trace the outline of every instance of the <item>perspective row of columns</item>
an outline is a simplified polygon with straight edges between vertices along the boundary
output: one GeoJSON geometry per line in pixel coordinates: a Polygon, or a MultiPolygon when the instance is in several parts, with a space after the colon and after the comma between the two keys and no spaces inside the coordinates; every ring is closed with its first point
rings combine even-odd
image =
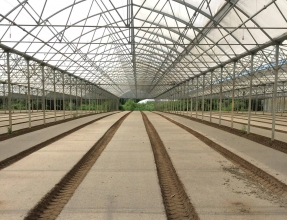
{"type": "MultiPolygon", "coordinates": [[[[8,129],[12,132],[13,121],[12,116],[12,102],[13,94],[16,94],[14,87],[18,87],[19,95],[25,96],[26,107],[26,111],[28,114],[28,119],[29,129],[31,126],[31,114],[32,110],[31,108],[35,95],[31,94],[31,90],[37,91],[36,100],[37,111],[39,111],[39,102],[41,105],[41,110],[43,113],[43,124],[46,124],[46,118],[47,104],[49,100],[50,111],[54,111],[54,121],[57,121],[57,110],[61,110],[63,115],[63,119],[66,119],[66,102],[68,99],[69,106],[69,110],[74,112],[69,116],[73,117],[77,117],[80,115],[105,112],[118,110],[119,106],[119,98],[99,88],[93,84],[89,84],[81,79],[65,73],[61,73],[62,81],[62,91],[61,98],[59,98],[60,92],[56,88],[57,84],[56,79],[56,73],[54,68],[53,71],[53,89],[47,90],[44,65],[41,66],[41,88],[39,84],[36,88],[32,88],[30,78],[31,80],[30,66],[28,58],[26,61],[27,66],[26,73],[27,85],[23,85],[17,84],[11,80],[11,76],[10,55],[7,51],[7,57],[6,63],[7,67],[6,71],[7,73],[7,82],[2,86],[3,92],[2,107],[5,113],[7,108],[9,120],[8,129]],[[69,86],[69,93],[65,92],[65,87],[69,86]],[[27,92],[20,94],[21,89],[27,92]],[[53,94],[53,97],[46,97],[50,94],[53,94]],[[71,109],[73,105],[75,105],[75,109],[71,109]],[[74,94],[71,93],[74,88],[74,94]],[[41,100],[38,96],[42,96],[41,100]],[[85,104],[85,112],[83,108],[85,104]],[[52,105],[54,109],[50,109],[52,105]],[[6,93],[7,95],[7,103],[6,100],[6,93]]],[[[16,99],[19,101],[20,98],[16,99]]]]}
{"type": "MultiPolygon", "coordinates": [[[[167,93],[162,95],[156,99],[155,104],[155,110],[160,111],[168,111],[177,114],[183,114],[185,107],[189,113],[190,110],[190,116],[193,117],[192,112],[195,108],[195,117],[198,118],[199,104],[199,96],[198,92],[200,87],[198,82],[199,77],[196,77],[180,85],[167,93]],[[195,107],[193,106],[194,102],[195,98],[195,107]],[[185,99],[182,103],[183,96],[185,99]],[[196,81],[196,85],[194,85],[194,81],[196,81]]],[[[272,119],[271,140],[273,141],[275,138],[276,110],[277,102],[277,92],[279,61],[279,44],[277,44],[275,53],[274,80],[272,99],[272,107],[271,109],[272,119]]],[[[209,121],[212,122],[212,111],[214,106],[213,99],[213,86],[212,77],[211,77],[209,97],[207,97],[204,95],[205,85],[205,75],[202,75],[202,85],[201,89],[202,93],[201,98],[201,119],[204,120],[204,112],[206,111],[205,100],[206,98],[209,98],[209,115],[209,121]]],[[[248,114],[247,133],[250,133],[251,120],[252,108],[252,96],[254,68],[254,53],[251,56],[251,66],[249,86],[248,107],[248,114]]],[[[231,121],[230,127],[233,128],[234,126],[235,98],[235,84],[236,62],[234,62],[233,69],[232,85],[231,98],[231,121]]],[[[222,88],[223,78],[222,80],[223,67],[221,67],[220,75],[220,79],[219,86],[220,86],[219,97],[217,101],[217,108],[219,112],[219,120],[218,122],[221,126],[222,118],[223,90],[222,88]]],[[[255,109],[258,109],[258,104],[257,91],[256,93],[256,105],[255,109]]],[[[283,101],[283,105],[285,109],[285,96],[283,101]]],[[[264,107],[263,109],[262,109],[264,114],[264,107]]],[[[238,106],[237,109],[238,112],[238,106]]]]}

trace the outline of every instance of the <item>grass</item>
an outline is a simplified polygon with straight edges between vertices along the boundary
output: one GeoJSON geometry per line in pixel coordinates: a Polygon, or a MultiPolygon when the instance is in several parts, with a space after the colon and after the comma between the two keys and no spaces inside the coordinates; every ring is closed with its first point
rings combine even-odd
{"type": "Polygon", "coordinates": [[[243,124],[241,130],[241,131],[243,134],[247,134],[247,128],[245,124],[243,124]]]}
{"type": "Polygon", "coordinates": [[[9,125],[7,128],[7,132],[8,134],[12,134],[12,129],[9,125]]]}

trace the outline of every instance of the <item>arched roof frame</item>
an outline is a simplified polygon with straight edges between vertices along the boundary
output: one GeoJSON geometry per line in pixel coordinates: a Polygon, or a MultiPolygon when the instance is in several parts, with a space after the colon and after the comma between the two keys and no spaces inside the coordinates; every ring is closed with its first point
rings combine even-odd
{"type": "MultiPolygon", "coordinates": [[[[160,11],[154,10],[151,11],[171,18],[188,26],[188,23],[181,19],[174,16],[160,11]]],[[[83,1],[76,2],[62,9],[50,16],[41,22],[43,23],[47,21],[54,16],[61,12],[65,10],[67,10],[75,5],[85,1],[86,0],[81,0],[83,1]]],[[[187,3],[185,5],[190,8],[205,16],[209,19],[212,20],[212,17],[207,14],[201,10],[199,10],[195,7],[187,3]]],[[[104,12],[90,16],[85,19],[80,20],[77,22],[72,25],[74,25],[95,16],[97,16],[101,14],[108,13],[108,12],[122,8],[123,7],[119,7],[114,9],[108,10],[104,12]]],[[[152,9],[142,6],[142,7],[138,5],[134,4],[136,6],[143,8],[147,10],[151,10],[152,9]]],[[[63,32],[70,27],[68,25],[67,27],[57,34],[58,35],[63,32]]],[[[26,36],[27,38],[28,32],[22,39],[22,40],[25,39],[26,36]]],[[[240,43],[238,39],[237,39],[233,36],[235,40],[239,43],[240,43]]],[[[211,42],[216,43],[209,38],[208,38],[211,42]]],[[[221,50],[221,51],[225,53],[223,49],[219,47],[221,50]]],[[[199,32],[201,32],[196,28],[194,29],[199,32]]],[[[49,41],[56,37],[56,34],[54,37],[49,40],[49,41]]],[[[84,35],[81,35],[77,37],[79,38],[83,36],[84,35]]],[[[215,61],[216,62],[218,62],[213,59],[213,57],[209,57],[215,61]]],[[[37,26],[36,25],[34,29],[36,29],[37,26]]],[[[31,32],[34,30],[32,29],[30,32],[31,32]]],[[[45,46],[51,46],[49,45],[45,44],[47,45],[45,46]]],[[[157,25],[155,22],[154,25],[157,25]]],[[[68,43],[66,46],[69,45],[68,43]]],[[[178,1],[177,1],[178,3],[180,2],[178,1]]],[[[185,38],[187,37],[185,36],[184,36],[185,38]]],[[[17,45],[18,44],[14,45],[17,46],[17,45]]],[[[90,30],[93,31],[95,30],[90,30]]]]}
{"type": "MultiPolygon", "coordinates": [[[[158,70],[154,78],[159,78],[161,79],[156,81],[154,87],[162,81],[168,73],[174,68],[174,63],[180,64],[176,66],[180,71],[180,73],[185,73],[188,78],[190,74],[186,74],[185,69],[186,68],[195,76],[203,74],[213,70],[218,67],[234,60],[238,60],[245,54],[248,54],[256,51],[256,46],[250,50],[246,48],[242,42],[232,34],[241,26],[245,26],[245,25],[249,20],[260,29],[269,40],[275,43],[276,39],[274,39],[262,28],[260,26],[253,18],[263,10],[266,9],[261,9],[256,13],[252,15],[249,15],[236,4],[239,0],[230,0],[225,3],[222,7],[231,6],[231,10],[234,10],[237,14],[236,10],[246,16],[247,20],[242,21],[242,24],[237,28],[232,31],[228,32],[226,28],[217,23],[216,14],[211,16],[207,13],[206,13],[198,7],[181,0],[172,0],[193,10],[197,13],[202,15],[209,19],[208,24],[200,30],[198,29],[195,35],[195,39],[188,39],[190,43],[187,50],[191,51],[190,50],[195,47],[200,49],[200,54],[193,57],[185,57],[183,52],[178,51],[174,54],[166,54],[167,58],[178,56],[178,59],[172,60],[171,61],[170,67],[165,70],[163,74],[161,69],[162,65],[158,67],[158,70]],[[238,46],[241,46],[245,51],[243,55],[234,53],[234,56],[229,56],[220,45],[216,45],[220,40],[225,39],[226,36],[230,36],[237,42],[238,46]],[[219,29],[223,29],[228,34],[222,36],[217,42],[212,41],[207,34],[209,33],[208,25],[214,23],[218,25],[219,29]],[[230,60],[222,62],[217,58],[208,53],[209,50],[213,50],[214,46],[215,47],[222,51],[230,60]],[[207,39],[214,45],[204,50],[199,44],[192,45],[195,40],[203,40],[207,39]],[[204,56],[200,55],[204,55],[212,60],[215,66],[209,66],[204,56]],[[199,67],[195,61],[201,62],[206,70],[200,72],[200,69],[204,69],[203,66],[199,67]],[[193,66],[189,68],[189,66],[183,62],[181,64],[181,60],[193,63],[193,66]],[[196,71],[199,73],[196,75],[196,71]]],[[[99,60],[95,61],[90,61],[92,60],[85,61],[81,55],[77,58],[67,54],[63,54],[63,60],[60,59],[59,62],[71,62],[79,66],[73,70],[75,75],[76,71],[81,69],[81,71],[87,71],[87,74],[94,72],[93,68],[99,60]]],[[[166,13],[166,12],[142,5],[133,4],[134,7],[136,7],[148,10],[164,17],[169,17],[177,22],[180,22],[188,27],[189,27],[190,23],[174,16],[174,13],[166,13]]],[[[151,42],[154,37],[159,37],[170,41],[171,39],[174,45],[170,47],[167,45],[163,46],[166,48],[173,48],[175,45],[180,46],[177,42],[167,35],[162,34],[153,32],[148,29],[145,30],[140,28],[134,30],[145,32],[149,34],[148,38],[140,38],[145,40],[151,42]]],[[[89,0],[80,0],[71,4],[51,15],[47,19],[43,20],[41,19],[42,13],[39,20],[39,24],[43,24],[50,18],[66,10],[68,10],[76,5],[89,0]]],[[[53,46],[46,43],[39,38],[32,32],[39,26],[35,26],[34,29],[30,30],[29,32],[20,27],[20,28],[26,32],[26,33],[22,39],[29,35],[43,43],[43,47],[47,46],[58,52],[62,51],[53,46]]],[[[12,24],[17,25],[10,20],[7,16],[18,8],[22,6],[21,10],[23,9],[27,11],[25,4],[33,10],[33,7],[26,3],[29,1],[27,0],[20,2],[18,1],[20,3],[14,8],[8,12],[4,17],[3,15],[0,22],[4,19],[9,20],[12,24]]],[[[106,10],[96,15],[95,14],[92,16],[105,15],[113,11],[126,7],[126,5],[118,7],[114,7],[108,10],[105,4],[101,1],[103,5],[106,10]]],[[[161,47],[151,47],[150,45],[146,45],[143,47],[139,48],[139,51],[148,51],[150,48],[152,51],[165,52],[161,47]]],[[[142,56],[138,61],[143,61],[156,59],[161,60],[156,54],[154,57],[150,56],[142,56]]],[[[100,78],[106,77],[106,80],[113,82],[109,77],[108,73],[100,72],[100,78]]],[[[114,68],[119,68],[119,65],[111,65],[106,63],[104,67],[108,70],[114,68]]],[[[53,38],[57,39],[57,36],[61,33],[65,32],[70,26],[66,26],[63,30],[54,34],[53,38]]],[[[109,57],[103,56],[101,60],[108,59],[105,61],[116,59],[114,56],[109,57]]],[[[120,38],[115,37],[112,42],[116,42],[118,40],[126,40],[126,37],[120,38]]],[[[160,24],[155,22],[146,21],[143,22],[150,22],[150,24],[160,27],[160,24]]],[[[128,49],[124,51],[125,46],[119,44],[122,52],[128,51],[128,49]]],[[[187,39],[187,35],[182,35],[178,30],[178,35],[186,39],[187,39]]],[[[108,51],[112,50],[117,47],[112,47],[108,48],[105,48],[104,51],[108,51]]],[[[268,7],[277,1],[271,1],[265,6],[268,7]]],[[[76,39],[79,39],[88,33],[85,32],[84,34],[80,34],[76,39]]],[[[176,34],[177,30],[169,30],[167,25],[166,29],[176,34]]],[[[125,20],[113,22],[117,25],[121,22],[125,20]]],[[[68,43],[61,48],[69,47],[70,44],[68,43]]],[[[98,49],[102,47],[102,45],[97,46],[94,50],[98,49]]],[[[80,21],[88,20],[89,16],[85,18],[80,21]]],[[[51,56],[48,62],[53,59],[54,56],[51,56]]],[[[124,62],[128,62],[128,60],[124,61],[125,57],[121,58],[124,62]]],[[[115,32],[109,34],[109,36],[113,36],[115,32]]],[[[111,25],[112,23],[108,21],[107,25],[111,25]]],[[[14,49],[18,44],[17,42],[14,46],[14,49]]],[[[97,39],[106,38],[103,36],[97,39]]],[[[136,16],[133,20],[137,20],[136,16]]],[[[249,29],[246,30],[250,33],[249,29]]],[[[121,28],[119,32],[122,32],[121,28]]],[[[78,49],[84,48],[84,46],[80,48],[78,49]]],[[[93,57],[89,58],[93,60],[93,57]]],[[[31,15],[32,19],[34,17],[31,15]]],[[[239,19],[241,17],[238,15],[239,19]]],[[[253,40],[256,42],[256,39],[253,40]]],[[[114,21],[116,20],[112,18],[114,21]]],[[[252,37],[254,36],[250,34],[252,37]]]]}

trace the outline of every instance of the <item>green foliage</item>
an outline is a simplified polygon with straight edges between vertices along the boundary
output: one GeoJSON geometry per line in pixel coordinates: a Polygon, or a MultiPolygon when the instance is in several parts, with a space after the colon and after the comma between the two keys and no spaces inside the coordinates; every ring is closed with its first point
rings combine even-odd
{"type": "Polygon", "coordinates": [[[12,129],[9,125],[7,128],[7,133],[10,134],[12,133],[12,129]]]}
{"type": "MultiPolygon", "coordinates": [[[[247,111],[248,109],[248,105],[245,106],[244,103],[244,101],[239,100],[235,100],[234,103],[234,108],[235,112],[238,108],[239,111],[247,111]]],[[[231,111],[232,107],[232,103],[231,100],[225,100],[224,102],[223,100],[222,107],[222,111],[231,111]]]]}
{"type": "Polygon", "coordinates": [[[128,100],[127,100],[125,104],[121,105],[120,106],[120,110],[133,111],[153,111],[154,109],[154,103],[155,102],[151,101],[144,103],[135,103],[135,101],[130,99],[128,100]]]}
{"type": "MultiPolygon", "coordinates": [[[[89,105],[83,104],[82,103],[81,109],[84,110],[89,110],[89,105]]],[[[91,105],[91,107],[92,107],[92,106],[91,105]]]]}
{"type": "Polygon", "coordinates": [[[245,124],[243,124],[241,130],[242,133],[245,134],[247,133],[247,129],[245,124]]]}
{"type": "Polygon", "coordinates": [[[136,109],[137,105],[134,100],[129,99],[129,101],[128,99],[124,105],[121,106],[123,106],[123,110],[134,111],[136,109]]]}

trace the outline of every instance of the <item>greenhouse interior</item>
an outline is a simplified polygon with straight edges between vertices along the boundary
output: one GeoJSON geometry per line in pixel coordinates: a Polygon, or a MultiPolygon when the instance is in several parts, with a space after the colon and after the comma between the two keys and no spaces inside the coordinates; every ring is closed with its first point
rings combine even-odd
{"type": "Polygon", "coordinates": [[[287,102],[287,0],[281,0],[51,0],[0,0],[0,156],[0,195],[0,219],[234,219],[285,219],[287,215],[287,102]],[[31,166],[53,173],[35,177],[30,172],[31,166]],[[56,151],[67,152],[62,157],[47,153],[53,145],[56,151]],[[133,167],[139,177],[124,172],[122,166],[133,167]],[[229,180],[224,185],[227,189],[214,186],[221,177],[229,180]],[[61,183],[72,175],[80,179],[74,183],[61,183]],[[110,152],[120,149],[128,154],[104,156],[110,152]],[[62,174],[54,174],[50,164],[57,164],[62,174]],[[218,166],[219,173],[216,177],[206,173],[218,166]],[[67,151],[68,143],[59,144],[66,138],[75,142],[67,151]],[[89,168],[79,168],[82,159],[91,164],[89,168]],[[230,163],[227,168],[221,168],[215,160],[230,163]],[[244,188],[242,181],[249,186],[253,186],[257,192],[244,188]],[[114,171],[114,183],[105,177],[114,171]],[[242,180],[238,183],[225,175],[232,175],[242,180]],[[70,194],[66,200],[57,187],[70,194]],[[174,188],[164,181],[169,178],[174,180],[174,188]],[[144,172],[145,165],[154,172],[149,175],[144,172]],[[203,160],[211,164],[203,164],[198,158],[201,151],[203,160]],[[189,147],[197,144],[202,147],[192,151],[189,147]],[[94,191],[87,181],[96,182],[94,191]],[[147,144],[146,148],[134,149],[142,144],[147,144]],[[109,168],[105,174],[93,174],[109,168]],[[84,159],[89,155],[95,155],[93,159],[84,159]],[[74,151],[83,153],[76,158],[74,151]],[[23,169],[24,174],[12,173],[23,169]],[[56,148],[57,144],[65,147],[61,150],[56,148]],[[43,151],[47,154],[41,156],[35,157],[43,151]],[[137,178],[145,184],[135,183],[137,178]],[[14,193],[7,193],[17,186],[14,193]],[[54,204],[57,199],[65,202],[54,204]],[[117,176],[121,171],[127,175],[117,176]],[[18,203],[16,193],[21,197],[18,203]],[[80,148],[89,144],[90,148],[80,148]],[[138,152],[136,157],[131,151],[138,152]],[[125,140],[126,145],[118,140],[125,140]],[[209,192],[204,187],[211,187],[209,192]],[[192,166],[196,171],[190,171],[192,166]]]}

